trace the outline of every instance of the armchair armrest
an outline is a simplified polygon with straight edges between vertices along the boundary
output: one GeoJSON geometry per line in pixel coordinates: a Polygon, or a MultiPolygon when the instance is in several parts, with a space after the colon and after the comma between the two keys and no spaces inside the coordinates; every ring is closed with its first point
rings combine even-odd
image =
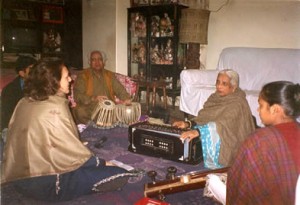
{"type": "Polygon", "coordinates": [[[133,99],[136,94],[137,88],[137,83],[133,81],[130,77],[119,73],[115,73],[116,78],[117,78],[122,85],[123,85],[126,90],[130,95],[133,99]]]}
{"type": "Polygon", "coordinates": [[[209,85],[214,86],[216,81],[217,76],[219,71],[217,70],[203,70],[193,69],[189,69],[187,70],[183,70],[180,75],[181,85],[183,84],[193,86],[198,86],[209,85]]]}
{"type": "Polygon", "coordinates": [[[215,84],[216,80],[219,70],[201,70],[192,69],[188,70],[183,70],[180,75],[181,88],[180,101],[180,110],[188,114],[192,115],[197,116],[198,112],[203,106],[204,103],[207,99],[215,90],[215,84]]]}

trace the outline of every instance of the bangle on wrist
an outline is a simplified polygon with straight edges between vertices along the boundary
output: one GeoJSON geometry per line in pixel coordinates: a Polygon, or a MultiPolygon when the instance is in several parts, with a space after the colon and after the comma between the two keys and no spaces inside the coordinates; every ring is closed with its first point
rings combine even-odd
{"type": "Polygon", "coordinates": [[[192,126],[192,122],[190,120],[186,120],[185,123],[188,123],[188,128],[191,128],[192,126]]]}

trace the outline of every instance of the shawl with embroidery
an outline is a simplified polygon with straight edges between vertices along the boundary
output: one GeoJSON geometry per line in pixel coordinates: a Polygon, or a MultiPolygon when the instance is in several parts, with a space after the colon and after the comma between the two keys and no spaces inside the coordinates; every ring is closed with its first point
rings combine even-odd
{"type": "Polygon", "coordinates": [[[92,155],[89,149],[83,145],[79,138],[77,127],[74,122],[68,106],[68,102],[65,96],[59,96],[50,96],[48,100],[42,101],[33,101],[23,97],[18,104],[10,121],[7,136],[7,141],[5,145],[3,160],[1,168],[1,183],[20,179],[39,176],[59,174],[69,172],[75,170],[85,163],[92,155]]]}

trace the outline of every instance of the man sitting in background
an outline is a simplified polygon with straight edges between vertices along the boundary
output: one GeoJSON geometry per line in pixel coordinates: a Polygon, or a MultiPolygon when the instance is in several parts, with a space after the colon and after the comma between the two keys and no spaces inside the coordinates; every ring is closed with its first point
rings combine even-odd
{"type": "Polygon", "coordinates": [[[76,123],[80,123],[87,124],[91,119],[92,113],[93,111],[100,101],[108,99],[115,102],[115,98],[118,98],[126,104],[131,104],[130,96],[127,92],[123,86],[116,78],[113,72],[108,70],[104,69],[106,59],[104,53],[97,51],[92,51],[90,55],[90,67],[82,71],[78,76],[75,82],[74,89],[74,96],[77,106],[73,109],[73,113],[75,118],[76,123]]]}
{"type": "Polygon", "coordinates": [[[24,80],[27,76],[31,67],[32,67],[35,62],[36,64],[36,59],[33,58],[28,56],[21,56],[17,59],[16,66],[16,71],[18,75],[15,79],[4,87],[1,94],[1,130],[8,127],[8,124],[14,110],[16,106],[19,101],[23,96],[23,90],[24,80]]]}

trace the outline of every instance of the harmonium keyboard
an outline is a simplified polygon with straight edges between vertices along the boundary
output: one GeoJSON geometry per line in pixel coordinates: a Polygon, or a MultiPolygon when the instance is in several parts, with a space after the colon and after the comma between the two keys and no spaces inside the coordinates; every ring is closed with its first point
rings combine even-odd
{"type": "Polygon", "coordinates": [[[175,161],[180,162],[191,164],[198,164],[203,161],[201,142],[200,136],[189,141],[187,140],[182,141],[180,138],[181,133],[188,130],[165,125],[152,124],[148,122],[143,122],[135,124],[129,126],[129,145],[128,150],[135,153],[151,156],[162,158],[175,161]]]}

